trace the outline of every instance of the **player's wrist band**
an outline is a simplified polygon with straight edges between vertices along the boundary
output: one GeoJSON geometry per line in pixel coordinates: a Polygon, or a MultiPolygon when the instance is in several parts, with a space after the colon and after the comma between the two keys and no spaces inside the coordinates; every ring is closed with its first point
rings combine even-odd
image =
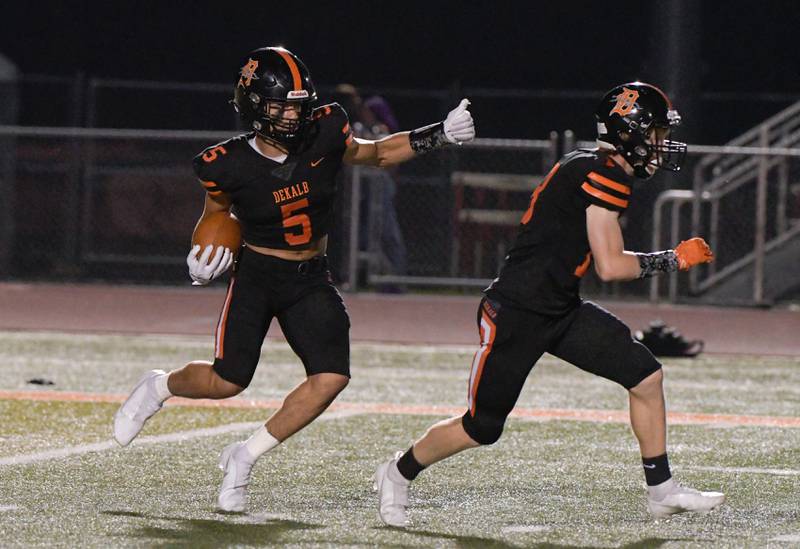
{"type": "Polygon", "coordinates": [[[642,279],[651,277],[661,272],[674,272],[678,270],[678,259],[673,249],[664,251],[649,253],[635,253],[639,261],[641,270],[639,278],[642,279]]]}
{"type": "Polygon", "coordinates": [[[443,122],[433,124],[419,128],[410,132],[409,137],[410,144],[413,151],[418,154],[427,152],[441,147],[450,143],[447,139],[444,133],[444,127],[443,122]]]}

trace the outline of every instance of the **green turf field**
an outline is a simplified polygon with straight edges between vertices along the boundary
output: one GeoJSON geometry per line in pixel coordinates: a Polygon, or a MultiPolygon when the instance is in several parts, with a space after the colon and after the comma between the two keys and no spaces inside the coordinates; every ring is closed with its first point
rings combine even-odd
{"type": "MultiPolygon", "coordinates": [[[[670,429],[670,455],[676,477],[699,488],[723,490],[730,498],[722,508],[706,516],[680,516],[656,523],[646,513],[641,468],[632,434],[625,423],[511,419],[499,444],[459,455],[424,472],[411,489],[413,527],[405,532],[381,526],[370,479],[376,465],[420,435],[439,415],[369,413],[345,408],[332,412],[261,460],[255,468],[248,514],[222,514],[213,510],[220,473],[216,466],[218,452],[226,443],[242,439],[270,413],[268,409],[168,406],[149,423],[136,443],[123,450],[109,443],[112,415],[119,404],[101,401],[126,393],[146,369],[176,367],[191,359],[208,358],[212,351],[210,338],[94,336],[32,333],[0,333],[4,357],[0,370],[0,546],[271,546],[518,547],[800,547],[800,427],[747,426],[736,421],[675,425],[670,429]],[[65,400],[49,392],[77,392],[90,401],[65,400]],[[36,386],[25,382],[34,377],[52,379],[54,386],[36,386]],[[46,392],[44,400],[29,400],[21,391],[46,392]]],[[[668,408],[673,412],[795,418],[800,415],[800,358],[711,356],[666,362],[668,408]]],[[[463,406],[473,348],[353,345],[353,380],[339,400],[346,403],[463,406]]],[[[548,357],[538,365],[518,403],[521,408],[626,410],[625,390],[548,357]]],[[[304,377],[301,365],[285,344],[265,345],[261,366],[244,399],[277,400],[304,377]]]]}

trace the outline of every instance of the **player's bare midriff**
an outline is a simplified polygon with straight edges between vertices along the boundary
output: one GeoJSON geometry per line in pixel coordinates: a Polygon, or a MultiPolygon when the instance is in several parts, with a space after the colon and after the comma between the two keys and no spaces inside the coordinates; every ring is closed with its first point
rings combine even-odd
{"type": "Polygon", "coordinates": [[[300,250],[294,250],[278,249],[256,246],[246,242],[245,245],[250,249],[261,254],[271,256],[277,257],[281,259],[292,261],[306,261],[316,256],[324,254],[326,250],[328,237],[326,235],[311,243],[310,247],[300,250]]]}

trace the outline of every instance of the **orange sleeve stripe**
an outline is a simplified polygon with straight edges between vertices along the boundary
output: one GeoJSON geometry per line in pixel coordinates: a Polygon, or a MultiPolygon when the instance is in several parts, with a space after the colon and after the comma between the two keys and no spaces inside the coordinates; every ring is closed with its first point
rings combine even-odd
{"type": "Polygon", "coordinates": [[[350,145],[353,141],[354,140],[354,136],[351,134],[346,137],[345,142],[346,145],[350,145]]]}
{"type": "Polygon", "coordinates": [[[216,183],[212,181],[201,181],[201,183],[204,187],[209,188],[217,187],[218,186],[217,183],[216,183]]]}
{"type": "Polygon", "coordinates": [[[342,129],[342,133],[346,135],[349,131],[350,133],[350,124],[348,123],[346,123],[342,129]]]}
{"type": "Polygon", "coordinates": [[[598,183],[623,194],[630,195],[631,191],[630,187],[617,182],[610,179],[594,172],[589,172],[588,178],[598,183]]]}
{"type": "Polygon", "coordinates": [[[597,189],[589,184],[588,182],[584,182],[581,187],[585,192],[605,202],[621,208],[627,208],[628,204],[628,201],[616,197],[597,189]]]}
{"type": "Polygon", "coordinates": [[[286,52],[279,49],[277,51],[288,65],[293,79],[294,91],[298,91],[302,90],[302,84],[299,69],[293,58],[286,52]]]}

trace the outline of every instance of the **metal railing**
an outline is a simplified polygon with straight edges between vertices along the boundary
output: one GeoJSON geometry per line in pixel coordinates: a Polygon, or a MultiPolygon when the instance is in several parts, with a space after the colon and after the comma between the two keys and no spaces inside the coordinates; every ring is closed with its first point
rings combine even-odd
{"type": "Polygon", "coordinates": [[[349,211],[349,236],[347,274],[343,287],[351,291],[360,288],[360,280],[371,286],[432,286],[483,287],[493,279],[504,257],[510,235],[515,229],[522,214],[517,215],[518,204],[525,203],[531,191],[556,160],[558,149],[558,136],[554,133],[546,140],[496,139],[479,139],[445,151],[416,159],[393,176],[400,188],[411,186],[434,188],[436,193],[446,198],[433,217],[424,215],[424,202],[415,203],[413,196],[405,196],[398,205],[376,198],[374,185],[367,185],[371,193],[368,209],[359,208],[366,180],[382,176],[385,171],[364,167],[350,169],[349,211]],[[406,226],[425,223],[423,231],[416,236],[406,231],[409,250],[417,250],[418,261],[410,260],[407,272],[388,272],[382,267],[379,227],[393,208],[406,215],[406,226]],[[366,242],[360,244],[359,232],[352,228],[366,225],[366,242]],[[438,160],[447,159],[432,175],[429,166],[438,160]],[[430,237],[445,244],[434,248],[427,243],[430,237]],[[481,160],[481,156],[493,156],[493,161],[481,160]],[[408,220],[409,215],[418,215],[420,220],[408,220]],[[439,220],[435,223],[425,221],[432,218],[439,220]],[[426,265],[438,265],[429,269],[426,265]]]}
{"type": "MultiPolygon", "coordinates": [[[[191,230],[202,208],[202,191],[191,170],[191,158],[205,147],[233,135],[229,132],[0,126],[0,185],[3,222],[0,226],[0,264],[3,277],[71,279],[128,277],[132,281],[173,280],[184,275],[182,267],[191,230]]],[[[537,182],[535,176],[556,160],[555,140],[482,140],[416,158],[393,172],[355,167],[343,177],[341,232],[332,244],[343,248],[338,264],[338,278],[345,289],[355,290],[365,285],[478,285],[495,276],[498,261],[461,254],[453,244],[460,235],[472,239],[475,222],[454,211],[452,173],[487,173],[508,172],[530,184],[517,190],[523,203],[537,182]],[[390,214],[368,181],[378,172],[397,181],[397,196],[393,204],[408,254],[407,269],[387,272],[381,259],[382,244],[371,227],[390,214]],[[365,194],[369,200],[368,208],[360,204],[365,194]]],[[[486,250],[497,250],[507,239],[506,229],[489,223],[479,235],[486,250]]],[[[465,196],[463,205],[466,209],[475,196],[465,196]]]]}
{"type": "MultiPolygon", "coordinates": [[[[3,276],[46,278],[97,278],[125,276],[170,280],[183,276],[183,260],[189,235],[202,207],[202,189],[194,183],[189,160],[207,145],[230,137],[231,133],[175,130],[133,130],[0,126],[0,216],[0,264],[3,276]]],[[[345,173],[339,221],[340,233],[331,243],[342,248],[338,261],[338,279],[347,290],[388,285],[484,286],[494,277],[514,234],[521,204],[526,204],[532,190],[557,159],[559,141],[572,145],[575,136],[552,136],[545,140],[482,140],[419,157],[391,172],[357,167],[345,173]],[[394,214],[407,256],[403,269],[389,269],[378,228],[394,214]],[[378,173],[395,181],[397,193],[390,201],[374,191],[389,186],[371,183],[378,173]]],[[[701,292],[748,265],[755,266],[754,300],[763,299],[764,256],[800,231],[798,202],[793,200],[791,181],[800,181],[800,149],[788,147],[690,146],[690,153],[743,158],[726,181],[718,179],[705,190],[673,190],[658,198],[654,210],[653,249],[667,247],[692,234],[707,235],[720,259],[720,267],[709,273],[690,291],[701,292]],[[687,203],[702,211],[699,224],[691,224],[681,207],[687,203]],[[729,249],[731,240],[746,240],[750,250],[729,249]],[[663,242],[664,226],[669,220],[670,243],[663,242]],[[751,164],[758,167],[755,177],[749,172],[751,164]]],[[[680,295],[679,274],[668,279],[670,300],[680,295]]],[[[658,299],[658,285],[649,287],[651,298],[658,299]]],[[[579,142],[578,146],[593,146],[594,142],[579,142]]]]}
{"type": "MultiPolygon", "coordinates": [[[[706,155],[696,168],[693,190],[667,190],[656,199],[653,211],[654,224],[653,249],[663,249],[662,229],[665,207],[671,206],[669,246],[678,242],[682,237],[707,234],[712,250],[724,250],[723,259],[689,272],[689,291],[693,294],[705,293],[749,266],[753,269],[752,292],[749,297],[753,304],[765,303],[765,255],[800,233],[800,224],[790,223],[789,213],[792,202],[797,209],[797,199],[789,193],[791,172],[800,170],[800,163],[790,164],[791,159],[800,159],[800,149],[782,146],[788,142],[784,139],[777,141],[779,146],[771,146],[767,126],[763,126],[756,132],[760,137],[759,146],[690,146],[690,155],[706,155]],[[680,207],[687,203],[692,205],[690,226],[691,234],[684,234],[680,207]],[[717,170],[711,181],[704,181],[700,174],[711,166],[724,166],[726,170],[717,170]],[[724,215],[722,209],[735,210],[735,215],[724,215]],[[770,177],[770,171],[778,170],[777,177],[770,177]],[[769,201],[771,185],[776,191],[769,201]]],[[[674,302],[678,296],[678,273],[672,273],[669,278],[668,298],[674,302]]],[[[650,281],[650,300],[657,301],[659,296],[659,280],[655,278],[650,281]]]]}
{"type": "Polygon", "coordinates": [[[711,249],[718,249],[723,243],[725,224],[721,211],[727,202],[741,203],[744,195],[754,188],[754,208],[751,235],[744,231],[734,236],[739,245],[724,261],[712,263],[707,269],[690,271],[690,289],[697,294],[712,289],[751,265],[753,269],[752,301],[757,304],[764,302],[764,260],[767,252],[781,245],[797,233],[800,228],[790,226],[787,209],[793,198],[790,193],[791,177],[800,177],[798,166],[791,161],[800,155],[800,101],[770,117],[731,141],[724,147],[693,147],[693,153],[706,155],[695,166],[693,182],[694,196],[691,225],[695,234],[707,225],[711,249]],[[703,201],[708,202],[708,208],[704,208],[703,201]],[[707,209],[707,220],[703,218],[707,209]]]}
{"type": "Polygon", "coordinates": [[[186,131],[0,126],[0,167],[4,223],[0,237],[0,264],[4,275],[41,278],[46,277],[67,278],[100,277],[114,269],[97,270],[98,265],[118,265],[117,271],[128,267],[179,266],[183,263],[180,252],[188,243],[191,229],[202,208],[202,192],[192,186],[191,158],[210,143],[229,137],[231,133],[186,131]],[[169,234],[172,226],[188,227],[185,232],[169,234]]]}

